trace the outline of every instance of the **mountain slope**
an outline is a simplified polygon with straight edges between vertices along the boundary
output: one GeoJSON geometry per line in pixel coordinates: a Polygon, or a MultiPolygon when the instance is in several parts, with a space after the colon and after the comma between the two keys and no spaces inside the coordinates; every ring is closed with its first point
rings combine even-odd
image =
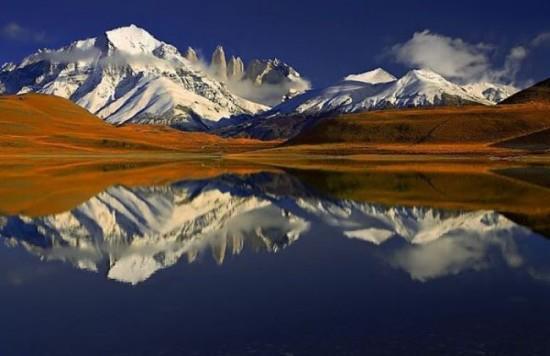
{"type": "Polygon", "coordinates": [[[165,127],[146,125],[127,125],[123,127],[115,127],[107,123],[66,99],[49,95],[26,94],[18,96],[0,96],[0,153],[5,154],[28,154],[32,155],[51,154],[91,154],[151,152],[158,151],[187,152],[216,152],[235,149],[249,149],[259,142],[248,140],[229,140],[203,133],[182,132],[165,127]]]}
{"type": "Polygon", "coordinates": [[[349,76],[342,82],[313,94],[309,93],[282,104],[274,108],[264,116],[271,116],[279,114],[290,115],[294,114],[319,115],[330,113],[339,113],[356,112],[381,109],[432,106],[479,104],[491,104],[486,99],[472,95],[459,86],[448,81],[436,73],[426,70],[413,70],[398,80],[392,80],[393,76],[379,68],[370,72],[349,76]]]}
{"type": "MultiPolygon", "coordinates": [[[[310,147],[317,145],[319,150],[343,154],[374,152],[407,152],[442,153],[475,152],[498,153],[496,147],[492,145],[498,142],[550,128],[550,119],[547,108],[529,105],[501,105],[492,107],[474,106],[463,108],[448,107],[444,108],[395,110],[344,115],[318,122],[287,142],[287,149],[294,150],[291,146],[310,147]],[[338,146],[345,143],[346,147],[338,146]]],[[[530,146],[522,146],[518,144],[514,148],[531,150],[530,146]]]]}
{"type": "Polygon", "coordinates": [[[505,105],[510,104],[533,103],[537,103],[541,104],[550,105],[550,79],[547,79],[534,85],[524,90],[519,92],[512,96],[502,102],[505,105]]]}
{"type": "Polygon", "coordinates": [[[175,47],[158,40],[142,29],[133,25],[108,31],[97,37],[75,42],[61,49],[40,51],[26,58],[18,65],[4,65],[0,73],[0,93],[14,94],[32,92],[57,95],[71,100],[93,113],[114,124],[131,123],[159,123],[185,129],[203,129],[223,117],[245,113],[249,114],[264,110],[265,106],[253,103],[234,94],[222,83],[193,66],[175,47]]]}
{"type": "Polygon", "coordinates": [[[462,86],[467,92],[478,97],[481,97],[486,99],[493,104],[497,104],[509,97],[518,92],[518,90],[515,86],[500,84],[485,82],[479,82],[477,83],[473,83],[462,86]]]}

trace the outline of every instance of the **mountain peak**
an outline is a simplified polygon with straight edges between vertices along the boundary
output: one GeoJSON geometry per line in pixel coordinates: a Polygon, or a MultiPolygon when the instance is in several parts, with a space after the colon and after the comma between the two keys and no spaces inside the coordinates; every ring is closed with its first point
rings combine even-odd
{"type": "Polygon", "coordinates": [[[220,45],[218,45],[212,54],[211,65],[212,70],[216,78],[224,82],[227,80],[227,63],[225,53],[223,47],[220,45]]]}
{"type": "Polygon", "coordinates": [[[197,63],[199,60],[197,53],[192,47],[188,47],[185,53],[184,57],[190,61],[192,63],[197,63]]]}
{"type": "Polygon", "coordinates": [[[135,54],[149,53],[153,51],[162,44],[162,43],[145,30],[132,24],[128,26],[116,28],[105,33],[108,40],[115,48],[128,53],[135,54]]]}
{"type": "Polygon", "coordinates": [[[345,81],[357,81],[366,83],[371,84],[375,84],[388,83],[397,80],[397,78],[380,67],[375,69],[367,72],[349,75],[344,78],[345,81]]]}
{"type": "Polygon", "coordinates": [[[420,69],[415,69],[411,70],[405,74],[405,76],[401,79],[418,79],[422,80],[439,81],[443,81],[447,82],[447,81],[444,77],[430,69],[426,68],[422,68],[420,69]]]}

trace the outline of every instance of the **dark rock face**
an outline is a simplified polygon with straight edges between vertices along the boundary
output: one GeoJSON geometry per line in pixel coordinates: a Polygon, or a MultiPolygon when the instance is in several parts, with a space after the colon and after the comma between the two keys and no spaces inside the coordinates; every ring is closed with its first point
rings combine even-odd
{"type": "Polygon", "coordinates": [[[291,138],[301,133],[304,129],[317,123],[320,118],[301,115],[293,115],[295,116],[267,118],[255,118],[251,116],[243,119],[241,122],[235,124],[217,128],[213,133],[227,137],[239,137],[254,138],[262,140],[278,140],[291,138]]]}

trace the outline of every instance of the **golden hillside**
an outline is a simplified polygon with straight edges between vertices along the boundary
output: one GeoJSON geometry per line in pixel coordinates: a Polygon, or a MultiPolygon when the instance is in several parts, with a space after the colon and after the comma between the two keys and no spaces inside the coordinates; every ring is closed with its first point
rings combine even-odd
{"type": "Polygon", "coordinates": [[[164,151],[207,153],[229,151],[241,151],[270,145],[259,141],[243,139],[233,140],[202,133],[188,133],[161,126],[141,125],[130,125],[119,127],[112,126],[66,99],[47,95],[28,94],[17,96],[0,96],[0,154],[111,154],[164,151]]]}
{"type": "Polygon", "coordinates": [[[478,106],[419,109],[393,110],[345,115],[336,118],[326,119],[292,139],[287,144],[289,150],[296,150],[300,147],[306,147],[313,152],[312,146],[317,146],[317,150],[324,150],[328,152],[336,148],[351,153],[360,153],[365,151],[380,152],[390,151],[412,153],[494,153],[501,149],[532,150],[544,151],[550,149],[550,142],[537,138],[537,145],[532,145],[532,135],[550,128],[550,105],[537,104],[520,104],[490,107],[478,106]],[[512,144],[501,147],[499,143],[515,139],[512,144]],[[529,138],[523,146],[520,137],[529,138]]]}

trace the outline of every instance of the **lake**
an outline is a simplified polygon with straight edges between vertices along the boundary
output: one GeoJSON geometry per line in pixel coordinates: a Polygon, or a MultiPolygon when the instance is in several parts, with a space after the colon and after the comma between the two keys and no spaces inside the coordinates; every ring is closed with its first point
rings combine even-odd
{"type": "Polygon", "coordinates": [[[125,161],[67,159],[54,162],[50,160],[17,160],[0,164],[0,355],[492,355],[550,355],[550,168],[543,165],[526,165],[509,162],[404,162],[356,162],[324,161],[277,164],[259,164],[225,160],[125,161]]]}

